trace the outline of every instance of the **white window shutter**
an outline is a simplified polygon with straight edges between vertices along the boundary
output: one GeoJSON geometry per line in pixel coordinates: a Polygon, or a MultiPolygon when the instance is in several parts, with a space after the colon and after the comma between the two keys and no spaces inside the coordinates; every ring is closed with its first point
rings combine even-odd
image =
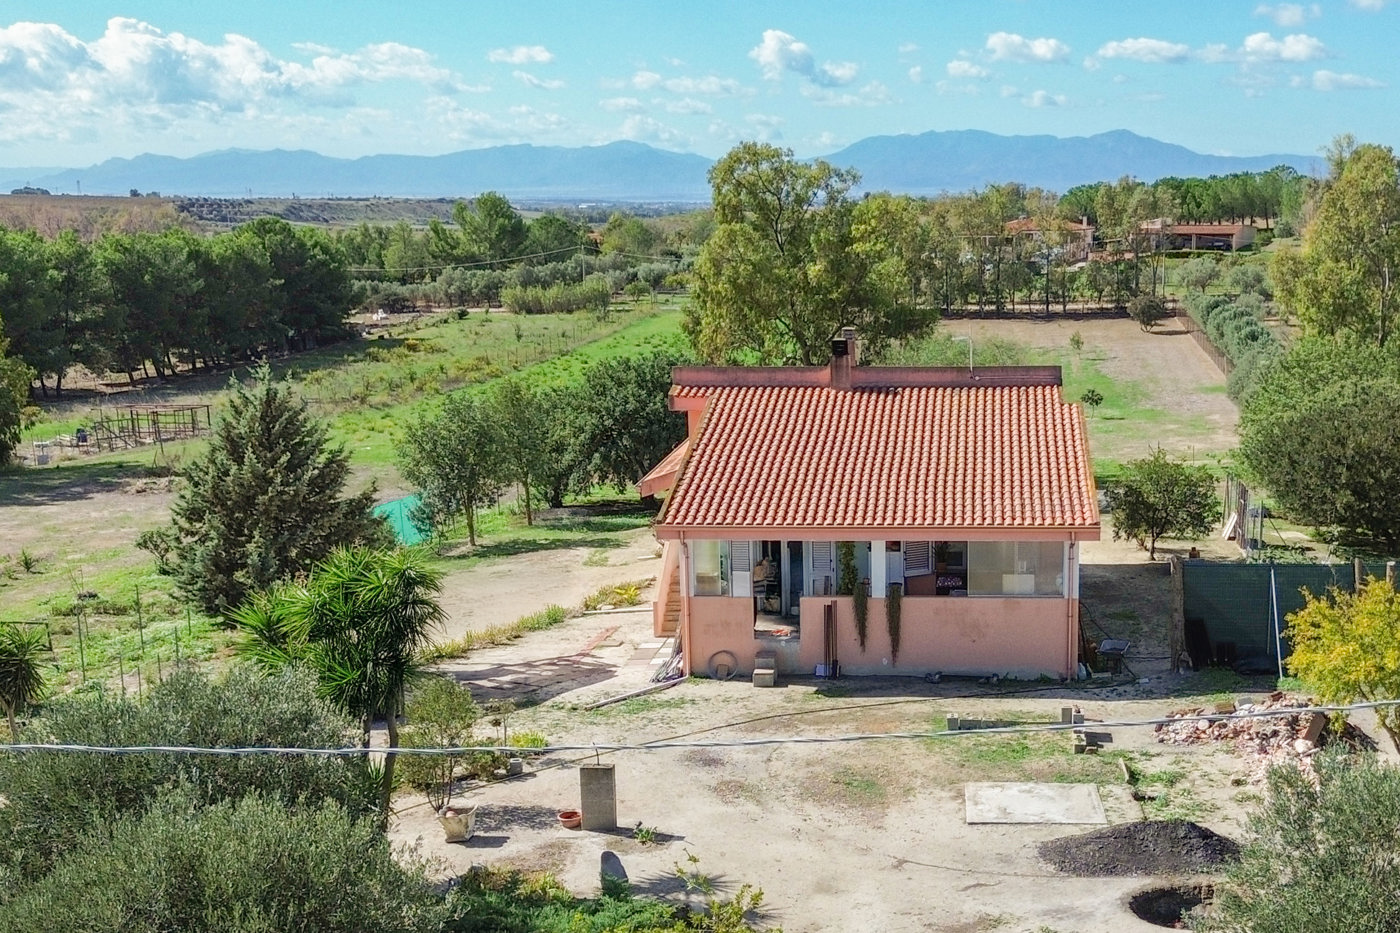
{"type": "Polygon", "coordinates": [[[832,574],[835,568],[834,547],[833,543],[829,541],[817,541],[811,543],[811,561],[814,574],[832,574]]]}
{"type": "Polygon", "coordinates": [[[752,569],[753,565],[751,541],[730,541],[731,569],[731,595],[735,597],[749,597],[753,595],[752,569]]]}
{"type": "Polygon", "coordinates": [[[904,573],[905,577],[927,575],[932,572],[931,551],[930,541],[905,541],[903,553],[904,573]]]}

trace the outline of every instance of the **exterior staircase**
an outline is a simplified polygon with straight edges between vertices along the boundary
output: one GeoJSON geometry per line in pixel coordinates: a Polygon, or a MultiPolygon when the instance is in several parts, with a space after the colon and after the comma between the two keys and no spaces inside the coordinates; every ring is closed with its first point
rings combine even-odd
{"type": "Polygon", "coordinates": [[[678,549],[674,543],[667,541],[663,547],[663,567],[662,572],[663,588],[653,610],[654,616],[654,636],[673,636],[679,633],[682,605],[682,600],[678,549]]]}

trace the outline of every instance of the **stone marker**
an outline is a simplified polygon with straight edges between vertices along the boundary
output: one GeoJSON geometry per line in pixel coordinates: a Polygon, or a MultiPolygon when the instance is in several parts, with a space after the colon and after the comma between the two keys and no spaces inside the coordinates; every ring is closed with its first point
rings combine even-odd
{"type": "Polygon", "coordinates": [[[581,828],[585,830],[609,832],[617,828],[615,767],[613,763],[584,764],[580,766],[580,795],[582,819],[581,828]]]}

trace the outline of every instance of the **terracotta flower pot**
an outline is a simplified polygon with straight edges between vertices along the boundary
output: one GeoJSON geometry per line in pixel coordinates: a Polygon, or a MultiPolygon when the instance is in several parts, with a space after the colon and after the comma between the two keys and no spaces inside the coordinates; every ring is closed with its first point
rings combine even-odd
{"type": "Polygon", "coordinates": [[[575,809],[566,809],[558,812],[558,819],[560,824],[565,828],[578,828],[581,824],[582,815],[580,811],[575,809]]]}

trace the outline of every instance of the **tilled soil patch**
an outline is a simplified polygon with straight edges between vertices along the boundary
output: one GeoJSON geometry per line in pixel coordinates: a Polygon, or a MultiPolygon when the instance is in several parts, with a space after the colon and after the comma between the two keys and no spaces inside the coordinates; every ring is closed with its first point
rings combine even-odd
{"type": "Polygon", "coordinates": [[[1061,872],[1083,877],[1207,873],[1220,870],[1224,864],[1238,857],[1239,847],[1235,842],[1193,822],[1174,820],[1170,821],[1144,821],[1120,824],[1082,834],[1042,842],[1038,848],[1040,856],[1061,872]]]}

